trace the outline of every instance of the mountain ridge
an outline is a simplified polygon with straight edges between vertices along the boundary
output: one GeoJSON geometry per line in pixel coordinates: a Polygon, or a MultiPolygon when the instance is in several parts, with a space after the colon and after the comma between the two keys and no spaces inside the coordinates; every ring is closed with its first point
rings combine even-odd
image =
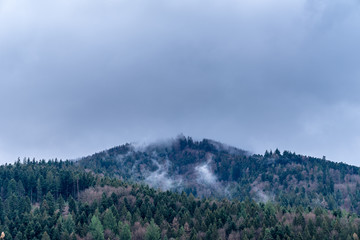
{"type": "Polygon", "coordinates": [[[131,144],[126,144],[97,153],[83,158],[76,163],[80,166],[93,172],[130,181],[146,183],[153,187],[164,190],[183,191],[202,197],[226,198],[243,200],[250,198],[260,202],[272,201],[285,205],[292,205],[297,204],[314,207],[319,206],[331,209],[340,208],[359,213],[360,189],[360,168],[343,163],[332,162],[327,160],[300,155],[286,151],[282,153],[277,149],[273,152],[266,151],[264,155],[255,154],[208,139],[204,139],[200,141],[195,141],[190,137],[179,136],[175,139],[161,144],[150,144],[144,147],[138,148],[131,144]]]}

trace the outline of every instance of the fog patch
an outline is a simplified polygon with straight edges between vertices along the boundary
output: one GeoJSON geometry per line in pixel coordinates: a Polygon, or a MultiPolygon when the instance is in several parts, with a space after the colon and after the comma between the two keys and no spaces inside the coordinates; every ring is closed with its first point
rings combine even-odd
{"type": "Polygon", "coordinates": [[[145,152],[147,147],[148,147],[149,143],[150,142],[143,141],[141,142],[132,142],[131,145],[133,148],[134,152],[145,152]]]}
{"type": "Polygon", "coordinates": [[[217,181],[217,180],[216,176],[212,173],[209,165],[209,161],[199,166],[196,166],[195,169],[197,173],[198,177],[197,179],[199,183],[202,183],[215,185],[217,181]]]}
{"type": "Polygon", "coordinates": [[[248,156],[251,155],[250,152],[231,146],[227,144],[221,143],[220,142],[209,139],[208,138],[209,143],[210,143],[215,147],[217,151],[224,151],[230,153],[228,154],[237,155],[244,155],[248,156]]]}
{"type": "Polygon", "coordinates": [[[272,194],[266,193],[261,189],[257,187],[253,187],[252,190],[252,191],[254,195],[254,199],[259,202],[263,202],[274,201],[274,195],[272,194]]]}
{"type": "Polygon", "coordinates": [[[141,153],[150,152],[155,152],[158,150],[171,150],[173,146],[177,143],[179,136],[175,138],[164,138],[154,139],[143,139],[142,141],[136,142],[131,143],[131,144],[133,147],[135,152],[143,152],[141,153]]]}
{"type": "Polygon", "coordinates": [[[152,187],[159,188],[162,190],[172,190],[177,189],[181,186],[182,182],[182,178],[179,176],[172,177],[174,178],[169,177],[168,170],[171,164],[169,160],[167,158],[164,164],[160,164],[156,159],[152,159],[153,163],[157,166],[157,170],[147,173],[147,175],[145,178],[145,182],[148,184],[152,187]]]}
{"type": "Polygon", "coordinates": [[[146,176],[145,182],[151,186],[156,188],[160,188],[163,190],[169,190],[174,188],[174,180],[169,178],[167,172],[158,170],[157,171],[150,173],[150,174],[147,178],[146,176]]]}

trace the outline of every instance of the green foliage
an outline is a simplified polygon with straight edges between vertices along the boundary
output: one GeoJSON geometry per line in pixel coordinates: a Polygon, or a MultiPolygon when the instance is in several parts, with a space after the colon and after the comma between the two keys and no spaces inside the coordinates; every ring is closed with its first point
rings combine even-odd
{"type": "Polygon", "coordinates": [[[39,203],[42,199],[42,183],[40,177],[39,177],[37,181],[37,187],[36,185],[37,193],[36,191],[37,195],[35,196],[37,196],[37,200],[39,203]]]}
{"type": "Polygon", "coordinates": [[[41,240],[50,240],[50,237],[46,231],[45,231],[42,236],[41,240]]]}
{"type": "Polygon", "coordinates": [[[45,197],[46,203],[47,201],[48,209],[48,213],[51,217],[53,215],[56,208],[55,200],[52,194],[50,193],[52,192],[48,192],[45,197]]]}
{"type": "Polygon", "coordinates": [[[206,238],[204,239],[209,240],[218,240],[218,234],[217,229],[215,224],[211,224],[209,227],[208,231],[206,233],[206,238]]]}
{"type": "Polygon", "coordinates": [[[123,225],[123,226],[120,233],[120,240],[131,240],[131,233],[130,228],[128,224],[127,224],[123,225]]]}
{"type": "Polygon", "coordinates": [[[116,220],[111,210],[109,209],[107,209],[104,216],[103,223],[104,229],[109,229],[113,232],[116,233],[117,231],[117,227],[116,220]]]}
{"type": "MultiPolygon", "coordinates": [[[[136,151],[132,145],[128,144],[113,148],[82,159],[78,162],[79,165],[92,171],[112,177],[118,177],[135,182],[143,182],[145,177],[143,173],[157,171],[157,164],[164,165],[171,163],[168,172],[169,176],[179,176],[183,181],[176,190],[184,190],[187,194],[191,193],[199,197],[205,197],[230,198],[234,200],[244,201],[247,197],[259,202],[270,200],[287,207],[299,206],[310,207],[318,206],[321,199],[321,206],[331,210],[340,208],[360,214],[360,181],[350,180],[358,178],[360,168],[340,163],[336,163],[317,158],[299,155],[288,151],[280,152],[277,148],[274,152],[266,151],[264,155],[251,155],[242,150],[222,145],[221,143],[205,139],[201,141],[195,141],[189,137],[179,136],[176,140],[165,146],[155,144],[149,146],[141,151],[136,151]],[[210,184],[199,184],[194,175],[194,166],[200,166],[206,164],[209,155],[213,156],[209,166],[218,180],[216,187],[210,184]],[[356,189],[352,186],[355,182],[359,185],[356,189]],[[344,202],[344,196],[349,196],[348,201],[344,202]]],[[[141,212],[141,217],[153,215],[144,207],[141,212]]],[[[158,225],[162,220],[158,215],[153,217],[158,225]]],[[[163,187],[161,183],[151,182],[156,187],[163,187]]]]}
{"type": "Polygon", "coordinates": [[[160,230],[158,226],[155,224],[153,220],[152,219],[149,225],[146,230],[145,239],[146,240],[159,240],[161,236],[160,234],[160,230]]]}
{"type": "Polygon", "coordinates": [[[263,240],[274,240],[272,236],[271,232],[269,228],[267,228],[266,227],[265,232],[263,240]]]}
{"type": "Polygon", "coordinates": [[[71,214],[69,214],[65,220],[63,224],[64,229],[69,235],[74,232],[75,228],[75,223],[71,214]]]}
{"type": "MultiPolygon", "coordinates": [[[[156,190],[141,184],[132,184],[107,176],[103,177],[86,171],[72,162],[65,161],[33,162],[29,160],[21,163],[0,166],[0,186],[4,186],[0,192],[0,226],[6,235],[6,239],[52,239],[56,240],[71,239],[116,239],[127,240],[132,238],[137,239],[239,239],[329,239],[341,239],[358,238],[360,220],[356,213],[334,208],[331,212],[325,208],[332,195],[330,187],[327,195],[310,195],[304,187],[295,187],[289,195],[279,193],[275,197],[275,202],[259,203],[250,198],[240,200],[197,198],[190,194],[156,190]],[[321,196],[319,204],[315,205],[305,200],[317,196],[321,196]]],[[[218,154],[229,154],[225,151],[215,150],[209,143],[183,142],[180,148],[186,151],[191,143],[201,157],[202,149],[207,149],[218,154]]],[[[296,172],[288,169],[283,182],[312,181],[307,177],[306,168],[302,168],[301,176],[295,177],[296,172]]],[[[320,174],[318,181],[331,184],[329,177],[332,172],[320,164],[316,166],[325,174],[320,174]]],[[[244,160],[249,170],[247,177],[252,180],[252,167],[258,166],[255,155],[244,160]],[[249,163],[247,159],[255,159],[255,163],[249,163]]],[[[274,154],[268,153],[268,158],[277,158],[283,161],[283,157],[297,159],[296,155],[285,153],[280,156],[276,150],[274,154]]],[[[281,164],[273,166],[273,173],[279,176],[272,179],[275,185],[282,174],[277,171],[284,170],[281,164]]],[[[359,201],[350,194],[345,203],[354,202],[354,207],[359,201]]],[[[270,184],[269,172],[262,177],[270,184]]],[[[338,179],[349,179],[351,175],[342,178],[340,169],[338,179]]],[[[343,194],[333,190],[339,200],[343,194]]],[[[192,162],[190,153],[185,161],[192,162]]],[[[175,153],[169,150],[164,157],[175,153]]],[[[222,162],[226,165],[226,158],[222,162]]],[[[251,183],[250,179],[245,185],[251,183]]],[[[261,174],[256,179],[261,179],[261,174]]],[[[289,166],[287,162],[284,166],[289,166]]]]}
{"type": "Polygon", "coordinates": [[[104,230],[102,225],[98,217],[94,215],[91,219],[91,222],[89,226],[89,230],[91,234],[94,239],[95,240],[104,240],[104,230]]]}
{"type": "Polygon", "coordinates": [[[77,211],[76,203],[73,197],[71,195],[69,198],[69,204],[68,202],[69,206],[69,212],[71,213],[75,213],[76,215],[77,211]]]}

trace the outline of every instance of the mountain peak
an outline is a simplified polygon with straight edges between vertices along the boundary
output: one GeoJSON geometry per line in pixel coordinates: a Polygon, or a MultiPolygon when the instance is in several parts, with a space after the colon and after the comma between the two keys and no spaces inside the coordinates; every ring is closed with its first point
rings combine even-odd
{"type": "Polygon", "coordinates": [[[354,209],[360,212],[360,208],[357,203],[360,199],[360,195],[356,193],[359,185],[360,187],[359,168],[341,163],[336,163],[316,158],[299,155],[285,150],[282,155],[278,149],[274,152],[267,152],[263,155],[253,155],[243,150],[209,139],[197,140],[181,135],[173,139],[140,146],[133,144],[126,144],[80,159],[77,164],[94,172],[116,177],[136,182],[141,182],[163,190],[183,191],[199,196],[225,197],[242,200],[248,197],[258,201],[273,201],[282,203],[306,200],[306,204],[315,207],[319,205],[331,209],[335,207],[341,207],[349,210],[354,209]],[[336,196],[352,196],[347,202],[336,196]]]}

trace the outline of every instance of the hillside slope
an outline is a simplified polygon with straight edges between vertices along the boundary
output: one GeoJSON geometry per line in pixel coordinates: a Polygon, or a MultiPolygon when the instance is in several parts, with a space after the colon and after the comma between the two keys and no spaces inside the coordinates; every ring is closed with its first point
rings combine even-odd
{"type": "Polygon", "coordinates": [[[0,166],[0,232],[4,232],[6,240],[23,240],[27,239],[38,240],[99,240],[110,239],[114,240],[173,239],[210,240],[261,239],[272,240],[283,239],[287,240],[316,239],[357,239],[360,234],[360,219],[354,214],[349,214],[338,210],[328,211],[321,208],[285,207],[269,202],[265,204],[247,200],[241,201],[198,199],[193,196],[169,191],[164,192],[153,189],[145,185],[129,184],[117,179],[113,179],[82,171],[73,162],[51,161],[28,161],[0,166]]]}
{"type": "Polygon", "coordinates": [[[170,141],[150,145],[141,148],[128,144],[117,147],[83,158],[76,163],[80,166],[94,172],[135,182],[144,182],[153,187],[165,190],[183,191],[199,196],[236,199],[243,200],[247,198],[265,202],[269,200],[279,203],[285,206],[309,206],[314,207],[319,206],[330,209],[342,208],[353,212],[360,213],[360,183],[359,168],[341,163],[336,163],[321,159],[299,155],[286,151],[282,153],[277,150],[273,152],[267,152],[263,155],[257,155],[207,139],[196,141],[182,136],[170,141]]]}

